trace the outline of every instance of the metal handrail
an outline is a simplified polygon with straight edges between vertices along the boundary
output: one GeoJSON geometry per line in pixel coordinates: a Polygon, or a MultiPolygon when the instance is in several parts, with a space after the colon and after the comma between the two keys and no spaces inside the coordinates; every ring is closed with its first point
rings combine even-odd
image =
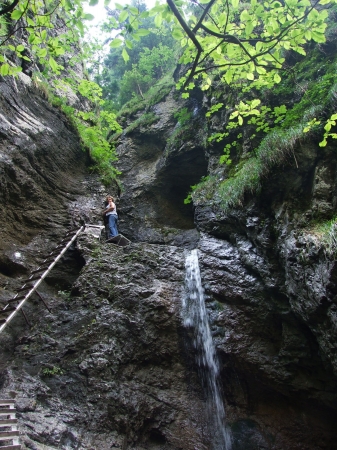
{"type": "MultiPolygon", "coordinates": [[[[44,279],[59,260],[64,254],[80,233],[85,230],[85,224],[78,229],[71,239],[65,246],[62,250],[41,276],[38,281],[34,284],[21,302],[17,306],[15,310],[6,318],[4,323],[0,327],[0,334],[15,316],[21,309],[30,296],[35,292],[37,288],[44,279]]],[[[3,309],[2,311],[7,310],[5,309],[9,306],[9,302],[3,309]]],[[[25,287],[27,283],[25,283],[21,289],[25,287]]],[[[45,260],[46,261],[48,260],[48,256],[45,260]]],[[[29,282],[29,280],[26,281],[29,282]]]]}

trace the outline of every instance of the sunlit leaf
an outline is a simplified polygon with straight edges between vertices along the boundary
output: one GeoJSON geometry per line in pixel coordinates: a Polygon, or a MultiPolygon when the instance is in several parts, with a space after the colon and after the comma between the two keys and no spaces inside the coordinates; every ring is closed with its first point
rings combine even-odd
{"type": "Polygon", "coordinates": [[[123,10],[120,14],[118,20],[120,21],[118,22],[123,22],[128,18],[129,14],[127,10],[123,10]]]}
{"type": "Polygon", "coordinates": [[[49,59],[49,64],[51,68],[54,72],[58,72],[59,67],[58,66],[57,62],[55,61],[53,57],[50,56],[49,59]]]}
{"type": "Polygon", "coordinates": [[[119,39],[120,38],[115,38],[114,40],[110,42],[110,47],[112,48],[116,48],[120,47],[123,43],[123,40],[119,39]]]}
{"type": "Polygon", "coordinates": [[[126,63],[130,58],[125,48],[123,48],[122,55],[122,56],[125,62],[126,63]]]}
{"type": "Polygon", "coordinates": [[[14,20],[19,20],[21,18],[22,14],[23,13],[19,10],[14,10],[11,14],[11,18],[14,20]]]}
{"type": "Polygon", "coordinates": [[[274,79],[275,83],[279,83],[281,80],[281,78],[279,74],[277,72],[274,76],[274,79]]]}

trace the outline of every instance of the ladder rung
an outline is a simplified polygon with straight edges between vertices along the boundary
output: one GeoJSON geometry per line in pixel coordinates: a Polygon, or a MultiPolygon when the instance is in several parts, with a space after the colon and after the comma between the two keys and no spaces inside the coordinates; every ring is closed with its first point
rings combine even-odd
{"type": "Polygon", "coordinates": [[[1,450],[21,450],[21,445],[19,444],[14,444],[16,445],[12,445],[2,446],[1,447],[0,446],[1,450]]]}
{"type": "Polygon", "coordinates": [[[16,412],[15,408],[0,408],[0,414],[11,414],[16,412]]]}
{"type": "Polygon", "coordinates": [[[53,261],[54,263],[55,258],[51,259],[52,258],[48,259],[47,259],[43,261],[43,264],[48,264],[48,265],[52,263],[53,261]]]}
{"type": "Polygon", "coordinates": [[[7,304],[17,301],[23,300],[26,296],[24,295],[23,295],[7,300],[7,304]]]}
{"type": "Polygon", "coordinates": [[[0,431],[0,440],[12,439],[10,438],[14,437],[19,436],[19,431],[0,431]]]}
{"type": "Polygon", "coordinates": [[[35,281],[41,278],[40,276],[35,276],[37,277],[30,278],[24,281],[26,283],[30,282],[35,281]]]}
{"type": "Polygon", "coordinates": [[[15,403],[15,399],[0,399],[0,405],[14,404],[15,403]]]}
{"type": "Polygon", "coordinates": [[[17,424],[18,420],[19,419],[0,419],[0,427],[6,426],[13,425],[17,424]]]}
{"type": "Polygon", "coordinates": [[[16,307],[10,307],[2,310],[0,310],[0,314],[3,314],[16,310],[16,307]]]}
{"type": "Polygon", "coordinates": [[[48,269],[48,265],[47,267],[41,267],[31,272],[32,275],[36,273],[38,273],[44,271],[48,269]]]}
{"type": "Polygon", "coordinates": [[[23,287],[19,289],[18,288],[18,292],[32,289],[34,286],[32,285],[28,285],[23,287]]]}
{"type": "Polygon", "coordinates": [[[67,237],[67,235],[73,233],[71,234],[76,234],[77,230],[78,231],[77,227],[76,229],[72,229],[67,232],[66,235],[67,237]]]}

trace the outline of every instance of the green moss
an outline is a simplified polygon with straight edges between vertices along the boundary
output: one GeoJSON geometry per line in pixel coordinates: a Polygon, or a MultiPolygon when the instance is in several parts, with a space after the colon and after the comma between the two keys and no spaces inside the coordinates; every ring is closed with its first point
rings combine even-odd
{"type": "Polygon", "coordinates": [[[309,233],[314,235],[323,245],[328,255],[336,256],[337,252],[337,216],[327,221],[321,222],[314,222],[309,226],[308,231],[309,233]]]}
{"type": "Polygon", "coordinates": [[[193,200],[197,202],[213,199],[220,204],[225,211],[232,207],[236,207],[242,205],[245,193],[255,193],[260,190],[262,178],[267,176],[271,169],[285,160],[288,155],[293,152],[295,147],[301,138],[303,139],[308,135],[303,132],[303,125],[302,125],[285,130],[275,129],[264,138],[256,152],[256,156],[249,159],[244,162],[239,170],[237,170],[234,176],[221,182],[214,177],[209,177],[203,182],[197,185],[192,195],[193,200]]]}
{"type": "Polygon", "coordinates": [[[146,113],[142,115],[138,118],[138,119],[131,123],[124,131],[125,135],[133,131],[141,126],[148,126],[158,121],[159,119],[160,118],[153,113],[146,113]]]}
{"type": "Polygon", "coordinates": [[[143,98],[139,96],[136,96],[122,107],[118,114],[118,117],[122,117],[131,116],[135,114],[139,111],[145,110],[145,112],[152,106],[160,102],[171,90],[174,85],[172,74],[169,74],[160,80],[151,88],[145,93],[143,98]]]}

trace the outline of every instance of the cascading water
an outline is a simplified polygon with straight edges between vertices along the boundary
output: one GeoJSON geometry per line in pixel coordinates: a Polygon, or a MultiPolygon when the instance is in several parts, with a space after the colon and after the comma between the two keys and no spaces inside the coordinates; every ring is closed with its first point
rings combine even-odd
{"type": "Polygon", "coordinates": [[[231,439],[229,431],[226,427],[224,405],[220,394],[219,377],[219,368],[214,345],[211,335],[205,303],[199,267],[197,248],[187,255],[185,264],[186,270],[185,283],[186,281],[186,294],[183,299],[182,315],[184,326],[192,330],[193,334],[193,344],[197,352],[197,362],[208,396],[208,410],[214,450],[231,450],[231,439]]]}

